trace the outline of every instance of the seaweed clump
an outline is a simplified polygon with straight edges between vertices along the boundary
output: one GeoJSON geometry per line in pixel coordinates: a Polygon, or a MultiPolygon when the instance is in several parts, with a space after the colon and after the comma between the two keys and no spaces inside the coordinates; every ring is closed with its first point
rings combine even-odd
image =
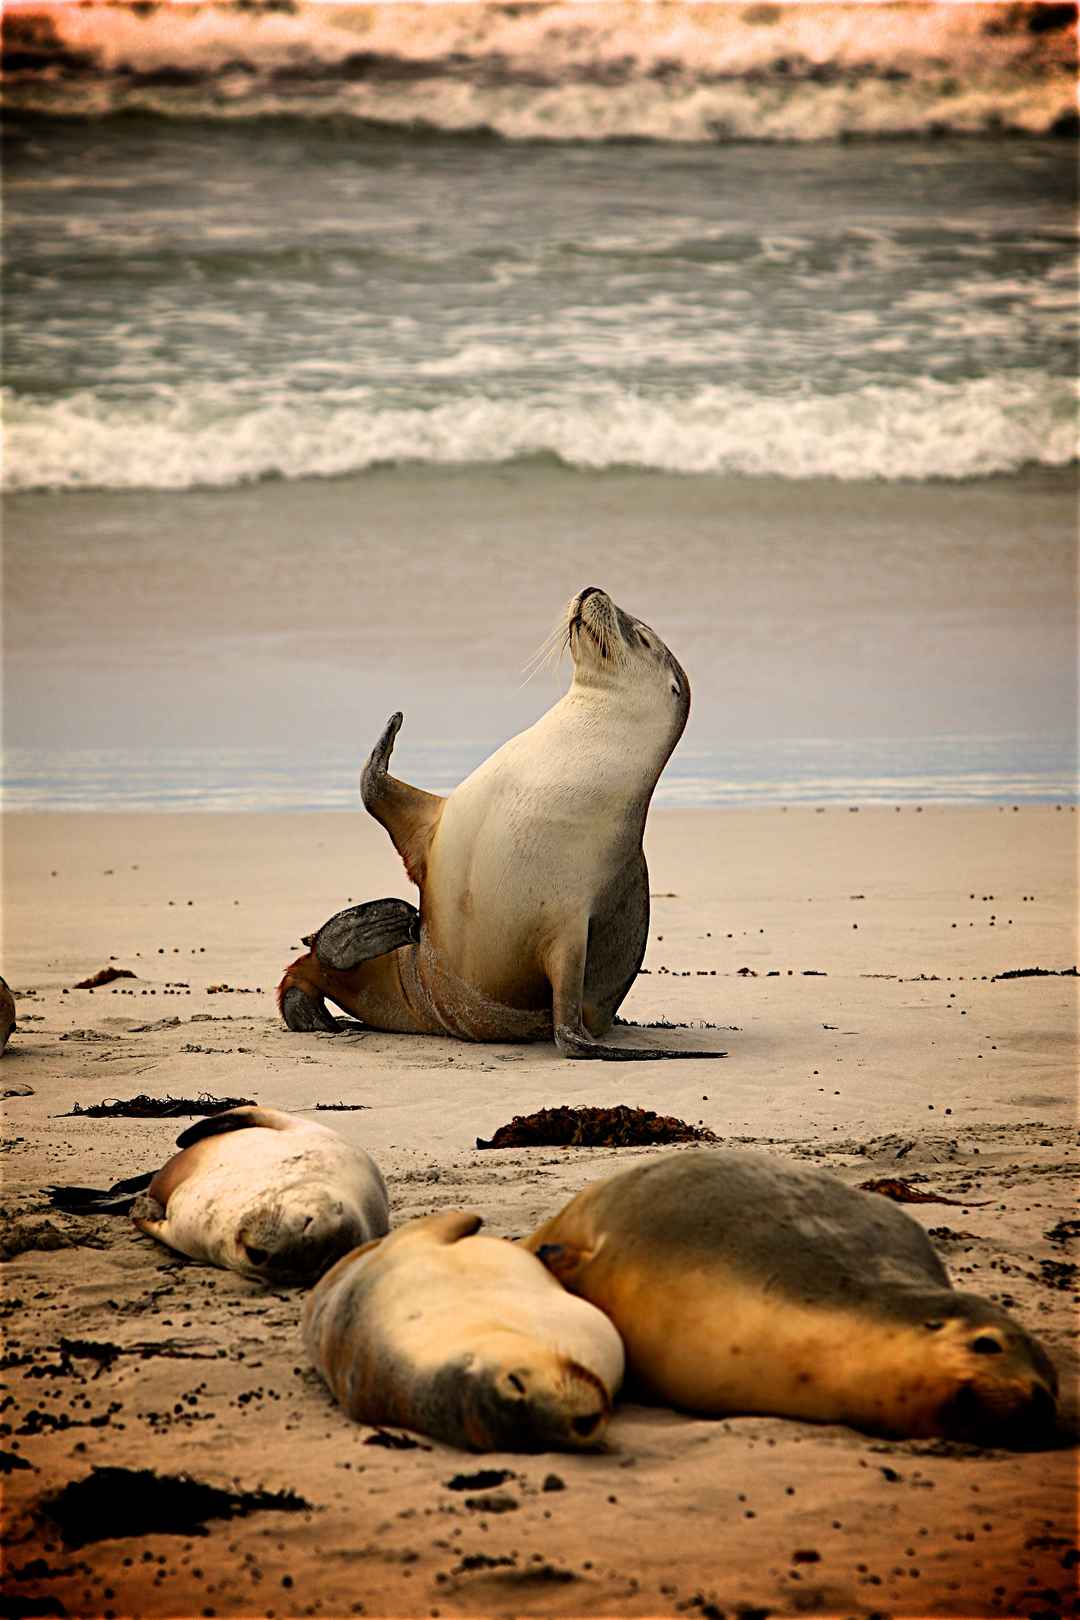
{"type": "Polygon", "coordinates": [[[476,1139],[477,1149],[551,1146],[576,1147],[650,1145],[686,1142],[717,1142],[716,1134],[702,1126],[694,1126],[674,1117],[658,1115],[655,1111],[619,1105],[571,1107],[565,1105],[514,1118],[498,1128],[490,1140],[476,1139]]]}

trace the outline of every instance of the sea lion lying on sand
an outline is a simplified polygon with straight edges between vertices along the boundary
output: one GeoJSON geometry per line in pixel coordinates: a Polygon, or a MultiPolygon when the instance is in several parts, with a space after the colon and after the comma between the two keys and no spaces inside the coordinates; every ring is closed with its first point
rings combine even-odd
{"type": "Polygon", "coordinates": [[[602,1437],[623,1372],[623,1349],[617,1332],[601,1312],[563,1291],[536,1258],[504,1239],[476,1235],[481,1216],[453,1210],[417,1220],[339,1260],[306,1298],[303,1316],[304,1341],[314,1364],[347,1415],[363,1423],[396,1425],[422,1432],[464,1449],[524,1451],[593,1449],[602,1437]]]}
{"type": "Polygon", "coordinates": [[[81,1188],[53,1188],[53,1203],[73,1213],[129,1213],[138,1229],[181,1253],[274,1285],[312,1283],[341,1255],[389,1230],[389,1206],[383,1177],[369,1155],[326,1126],[275,1109],[244,1106],[196,1122],[176,1139],[180,1150],[158,1172],[129,1179],[104,1194],[81,1188]]]}
{"type": "Polygon", "coordinates": [[[656,1157],[587,1187],[524,1242],[569,1289],[607,1313],[624,1339],[629,1374],[662,1402],[709,1415],[759,1413],[830,1422],[895,1436],[943,1435],[986,1443],[1038,1439],[1054,1418],[1058,1379],[1046,1352],[1003,1309],[975,1295],[955,1291],[922,1226],[887,1200],[849,1187],[818,1169],[746,1152],[702,1151],[656,1157]]]}

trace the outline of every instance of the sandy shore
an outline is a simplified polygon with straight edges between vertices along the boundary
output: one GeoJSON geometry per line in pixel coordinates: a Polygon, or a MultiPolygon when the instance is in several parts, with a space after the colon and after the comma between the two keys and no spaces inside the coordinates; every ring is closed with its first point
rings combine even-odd
{"type": "MultiPolygon", "coordinates": [[[[365,1110],[328,1116],[373,1151],[388,1177],[395,1221],[442,1208],[478,1208],[493,1233],[519,1235],[591,1179],[655,1149],[478,1152],[473,1143],[516,1113],[561,1103],[632,1103],[706,1123],[724,1140],[822,1164],[850,1183],[899,1173],[956,1204],[913,1206],[959,1283],[1005,1303],[1046,1342],[1065,1378],[1065,1430],[1075,1429],[1076,1241],[1048,1235],[1076,1213],[1075,986],[1069,977],[994,979],[1012,968],[1070,968],[1075,961],[1074,812],[1048,808],[656,813],[649,827],[654,921],[645,969],[622,1011],[629,1020],[713,1027],[626,1033],[624,1038],[726,1047],[726,1060],[672,1065],[570,1065],[546,1047],[490,1047],[375,1034],[295,1037],[278,1025],[270,993],[302,934],[349,900],[411,891],[381,830],[362,816],[9,815],[4,821],[4,974],[18,994],[19,1027],[0,1068],[0,1089],[33,1088],[3,1102],[4,1235],[40,1243],[48,1183],[104,1185],[162,1161],[180,1125],[63,1117],[73,1106],[136,1093],[241,1095],[294,1110],[344,1100],[365,1110]],[[93,993],[70,987],[111,961],[139,976],[93,993]]],[[[339,1414],[306,1364],[297,1331],[300,1298],[177,1259],[120,1220],[49,1217],[69,1247],[28,1247],[3,1266],[7,1346],[3,1385],[9,1576],[17,1613],[89,1616],[608,1614],[1044,1615],[1070,1613],[1076,1561],[1075,1451],[1021,1453],[875,1440],[848,1430],[754,1417],[709,1423],[634,1404],[621,1407],[602,1455],[485,1458],[510,1476],[492,1492],[449,1485],[478,1464],[438,1445],[388,1450],[339,1414]],[[295,1491],[310,1507],[209,1522],[206,1535],[124,1535],[131,1505],[107,1495],[113,1539],[68,1547],[39,1507],[55,1489],[106,1465],[180,1472],[231,1490],[295,1491]]]]}

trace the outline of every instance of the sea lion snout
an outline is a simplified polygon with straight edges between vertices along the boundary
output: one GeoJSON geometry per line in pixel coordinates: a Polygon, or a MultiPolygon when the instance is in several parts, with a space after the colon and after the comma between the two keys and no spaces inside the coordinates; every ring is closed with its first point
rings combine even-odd
{"type": "Polygon", "coordinates": [[[974,1379],[964,1383],[943,1405],[939,1415],[941,1431],[951,1438],[984,1444],[995,1443],[1011,1446],[1037,1445],[1045,1441],[1057,1418],[1057,1401],[1055,1391],[1041,1380],[980,1383],[974,1379]]]}
{"type": "Polygon", "coordinates": [[[321,1199],[301,1209],[290,1209],[280,1204],[256,1210],[240,1223],[237,1235],[237,1248],[242,1270],[263,1280],[278,1284],[314,1281],[345,1253],[365,1238],[359,1222],[348,1220],[343,1203],[332,1199],[321,1199]]]}

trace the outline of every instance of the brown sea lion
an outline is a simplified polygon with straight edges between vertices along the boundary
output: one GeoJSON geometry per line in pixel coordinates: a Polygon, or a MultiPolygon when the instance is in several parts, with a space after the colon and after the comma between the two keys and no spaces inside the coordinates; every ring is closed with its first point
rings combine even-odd
{"type": "Polygon", "coordinates": [[[588,1186],[525,1241],[569,1290],[604,1310],[624,1339],[629,1373],[654,1397],[681,1408],[712,1415],[758,1413],[829,1422],[891,1435],[1023,1440],[1047,1427],[1054,1414],[1058,1380],[1046,1352],[1002,1309],[977,1295],[955,1291],[922,1226],[886,1199],[848,1187],[823,1171],[756,1154],[717,1150],[665,1155],[588,1186]]]}
{"type": "Polygon", "coordinates": [[[623,1372],[623,1349],[617,1332],[601,1312],[566,1293],[532,1255],[504,1239],[474,1235],[482,1222],[478,1214],[450,1211],[416,1220],[343,1258],[321,1280],[305,1302],[302,1331],[312,1361],[347,1415],[361,1422],[402,1426],[469,1450],[540,1451],[553,1448],[576,1450],[595,1447],[603,1435],[623,1372]]]}

